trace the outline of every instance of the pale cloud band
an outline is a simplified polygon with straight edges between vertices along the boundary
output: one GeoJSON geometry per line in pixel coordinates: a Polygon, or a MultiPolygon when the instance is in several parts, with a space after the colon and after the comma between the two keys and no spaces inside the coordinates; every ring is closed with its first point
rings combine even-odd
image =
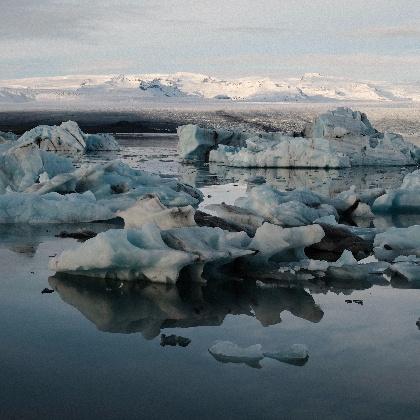
{"type": "Polygon", "coordinates": [[[389,80],[419,80],[420,31],[414,23],[420,21],[420,2],[416,0],[352,0],[264,0],[257,2],[249,0],[116,0],[103,1],[60,0],[2,0],[2,24],[0,28],[0,79],[72,73],[133,73],[189,71],[213,74],[217,76],[260,75],[290,76],[309,71],[315,71],[348,77],[389,80]]]}

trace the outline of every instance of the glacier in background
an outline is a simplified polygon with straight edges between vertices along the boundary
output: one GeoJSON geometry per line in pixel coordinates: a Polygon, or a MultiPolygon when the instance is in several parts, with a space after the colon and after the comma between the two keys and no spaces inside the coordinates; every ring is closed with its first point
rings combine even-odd
{"type": "Polygon", "coordinates": [[[395,83],[383,81],[357,81],[340,77],[323,76],[318,73],[307,73],[300,77],[282,79],[265,77],[247,77],[232,79],[222,79],[201,74],[180,72],[172,74],[106,75],[80,75],[30,78],[0,81],[0,104],[51,103],[65,103],[104,102],[116,103],[124,101],[170,101],[172,97],[180,101],[208,101],[281,102],[336,102],[345,101],[398,103],[405,102],[420,102],[420,83],[395,83]]]}

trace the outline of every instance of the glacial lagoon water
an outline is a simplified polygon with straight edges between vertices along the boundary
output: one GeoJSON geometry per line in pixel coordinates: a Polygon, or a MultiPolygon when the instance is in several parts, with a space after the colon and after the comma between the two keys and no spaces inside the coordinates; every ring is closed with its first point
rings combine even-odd
{"type": "MultiPolygon", "coordinates": [[[[420,289],[398,278],[383,278],[375,284],[368,282],[346,283],[327,280],[301,288],[286,284],[270,288],[258,287],[244,276],[242,282],[221,278],[205,286],[181,282],[175,286],[151,284],[129,284],[91,279],[56,277],[48,268],[48,258],[76,244],[76,240],[55,237],[62,230],[76,230],[80,226],[0,226],[0,353],[0,419],[76,418],[135,419],[141,418],[268,419],[307,418],[420,419],[420,330],[415,324],[420,315],[420,289]],[[301,342],[309,348],[309,359],[301,366],[265,359],[258,365],[221,363],[207,351],[216,340],[228,340],[244,347],[259,343],[269,352],[301,342]],[[160,346],[160,334],[175,334],[192,340],[188,346],[160,346]],[[40,293],[45,287],[54,293],[40,293]]],[[[365,188],[398,186],[408,169],[383,169],[368,168],[339,171],[240,170],[212,166],[184,166],[177,161],[175,136],[120,135],[119,140],[124,147],[118,154],[104,153],[88,157],[90,161],[102,161],[118,157],[135,167],[177,177],[204,190],[206,199],[202,206],[217,200],[230,201],[246,191],[245,179],[252,175],[264,175],[268,181],[282,188],[304,187],[332,194],[353,184],[365,188]]],[[[418,218],[404,216],[396,218],[376,218],[373,223],[381,227],[419,224],[418,218]]],[[[85,228],[97,231],[109,229],[111,224],[88,224],[85,228]]]]}

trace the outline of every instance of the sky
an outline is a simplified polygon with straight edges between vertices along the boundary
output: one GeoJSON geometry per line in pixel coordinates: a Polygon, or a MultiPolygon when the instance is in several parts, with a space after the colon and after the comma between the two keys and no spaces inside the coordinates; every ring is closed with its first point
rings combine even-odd
{"type": "Polygon", "coordinates": [[[186,0],[0,0],[0,79],[76,74],[101,74],[168,73],[179,71],[196,72],[219,77],[263,76],[276,77],[299,76],[306,72],[319,72],[326,75],[341,76],[361,80],[420,81],[420,0],[186,0]]]}

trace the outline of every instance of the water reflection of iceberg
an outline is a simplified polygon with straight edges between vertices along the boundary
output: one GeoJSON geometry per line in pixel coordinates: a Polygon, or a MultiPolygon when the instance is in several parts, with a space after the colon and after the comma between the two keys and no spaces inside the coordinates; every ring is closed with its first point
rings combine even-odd
{"type": "Polygon", "coordinates": [[[268,168],[235,168],[209,163],[209,173],[219,179],[219,181],[232,182],[244,181],[251,176],[261,176],[265,178],[268,183],[282,190],[289,189],[305,189],[314,190],[321,194],[327,195],[348,189],[350,179],[352,185],[355,185],[357,189],[366,189],[378,187],[385,188],[399,188],[405,174],[401,172],[401,168],[389,168],[385,171],[381,171],[376,168],[368,167],[356,167],[338,170],[306,169],[268,168]]]}
{"type": "Polygon", "coordinates": [[[313,297],[302,289],[262,289],[255,286],[236,282],[229,282],[221,285],[211,284],[204,286],[196,284],[181,284],[170,286],[150,283],[144,284],[125,284],[99,279],[93,279],[58,276],[48,278],[51,287],[57,291],[63,301],[75,307],[101,331],[116,333],[132,333],[139,332],[147,339],[151,339],[159,335],[161,328],[182,328],[200,326],[219,326],[228,314],[236,315],[243,314],[256,317],[263,326],[273,325],[281,322],[281,312],[287,311],[298,317],[313,322],[319,322],[323,316],[323,312],[315,303],[313,297]]]}

